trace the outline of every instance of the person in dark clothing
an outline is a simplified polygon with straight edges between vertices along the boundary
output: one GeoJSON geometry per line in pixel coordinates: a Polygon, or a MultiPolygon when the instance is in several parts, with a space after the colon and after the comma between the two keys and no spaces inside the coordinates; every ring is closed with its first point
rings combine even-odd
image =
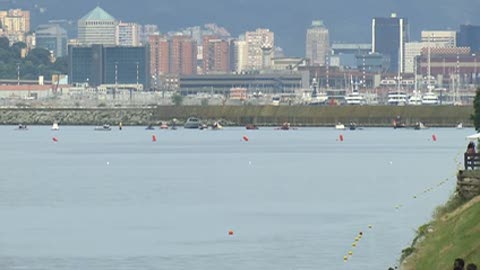
{"type": "Polygon", "coordinates": [[[464,270],[464,266],[465,264],[464,260],[460,258],[456,258],[458,259],[455,259],[454,264],[454,270],[464,270]]]}
{"type": "Polygon", "coordinates": [[[466,270],[477,270],[477,266],[475,264],[471,263],[467,265],[466,270]]]}
{"type": "Polygon", "coordinates": [[[475,154],[475,144],[474,142],[470,142],[467,146],[467,148],[466,152],[469,154],[475,154]]]}

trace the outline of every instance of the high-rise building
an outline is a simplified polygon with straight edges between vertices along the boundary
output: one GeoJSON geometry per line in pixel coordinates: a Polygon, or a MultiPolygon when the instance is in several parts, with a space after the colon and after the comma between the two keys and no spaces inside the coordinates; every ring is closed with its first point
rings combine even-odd
{"type": "Polygon", "coordinates": [[[425,45],[423,42],[409,42],[405,43],[405,59],[404,72],[407,73],[415,73],[415,71],[416,59],[421,55],[422,49],[425,45]]]}
{"type": "Polygon", "coordinates": [[[160,33],[157,25],[144,25],[140,27],[140,43],[143,45],[147,44],[149,41],[149,37],[155,35],[160,35],[160,33]]]}
{"type": "Polygon", "coordinates": [[[62,28],[66,30],[68,37],[68,39],[76,39],[78,35],[77,31],[78,31],[77,25],[77,21],[71,20],[61,19],[57,19],[59,20],[50,20],[49,19],[48,24],[56,24],[60,26],[62,28]]]}
{"type": "Polygon", "coordinates": [[[426,44],[429,43],[431,47],[435,47],[448,48],[456,47],[456,31],[422,31],[421,34],[421,41],[426,44]]]}
{"type": "Polygon", "coordinates": [[[69,83],[87,83],[90,85],[97,86],[103,84],[120,84],[143,85],[143,89],[147,89],[149,85],[149,62],[148,51],[146,47],[125,47],[113,46],[93,45],[91,46],[69,46],[69,83]]]}
{"type": "Polygon", "coordinates": [[[462,47],[470,47],[471,51],[474,52],[480,52],[480,25],[461,25],[460,28],[460,32],[458,33],[457,46],[462,47]]]}
{"type": "Polygon", "coordinates": [[[14,9],[6,11],[0,11],[0,24],[3,30],[3,35],[9,37],[10,43],[19,42],[19,41],[23,42],[27,41],[25,39],[26,34],[30,31],[30,11],[18,9],[14,9]]]}
{"type": "Polygon", "coordinates": [[[116,44],[116,29],[117,23],[116,19],[109,14],[104,10],[98,6],[83,17],[78,21],[78,37],[79,43],[86,45],[98,44],[107,45],[112,45],[112,46],[116,44]]]}
{"type": "Polygon", "coordinates": [[[261,47],[270,47],[274,48],[274,33],[267,29],[256,29],[256,31],[246,32],[245,39],[247,46],[247,55],[248,55],[246,68],[252,70],[261,70],[265,66],[264,59],[264,51],[261,47]]]}
{"type": "Polygon", "coordinates": [[[203,41],[203,70],[205,74],[210,73],[226,73],[230,71],[230,45],[228,41],[220,39],[215,36],[204,36],[203,41]]]}
{"type": "Polygon", "coordinates": [[[311,65],[318,65],[322,66],[326,64],[327,54],[328,56],[330,48],[329,39],[329,33],[328,29],[324,26],[323,21],[312,21],[312,27],[307,30],[306,39],[306,58],[310,60],[311,65]]]}
{"type": "Polygon", "coordinates": [[[196,63],[197,57],[197,43],[188,36],[175,36],[171,38],[170,47],[170,74],[189,75],[197,73],[197,67],[196,63]]]}
{"type": "Polygon", "coordinates": [[[403,72],[405,47],[404,48],[405,43],[409,41],[409,27],[407,19],[398,17],[394,12],[389,18],[383,17],[374,18],[372,21],[372,52],[376,53],[380,53],[390,58],[390,64],[388,72],[394,73],[403,72]]]}
{"type": "Polygon", "coordinates": [[[247,42],[244,40],[237,40],[233,42],[233,55],[232,59],[234,60],[234,70],[239,73],[243,72],[247,69],[248,57],[247,42]]]}
{"type": "Polygon", "coordinates": [[[47,24],[43,25],[39,25],[35,31],[36,41],[36,47],[43,48],[48,50],[56,57],[62,57],[67,55],[67,46],[68,38],[66,30],[56,24],[47,24]]]}
{"type": "Polygon", "coordinates": [[[119,46],[140,46],[140,26],[136,23],[132,23],[120,22],[117,24],[116,31],[116,44],[119,46]]]}
{"type": "Polygon", "coordinates": [[[170,51],[169,46],[169,40],[165,36],[157,35],[152,35],[149,37],[150,61],[150,69],[151,75],[157,78],[162,75],[169,74],[170,71],[169,66],[170,65],[169,56],[170,51]]]}

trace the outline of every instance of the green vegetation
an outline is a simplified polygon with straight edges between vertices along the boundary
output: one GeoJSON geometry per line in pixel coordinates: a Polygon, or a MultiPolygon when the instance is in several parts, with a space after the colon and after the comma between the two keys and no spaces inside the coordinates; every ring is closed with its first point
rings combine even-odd
{"type": "Polygon", "coordinates": [[[471,117],[472,121],[473,121],[474,125],[476,131],[480,132],[480,88],[478,88],[476,92],[476,95],[474,99],[474,112],[471,117]]]}
{"type": "Polygon", "coordinates": [[[456,196],[453,196],[446,205],[438,208],[436,212],[434,221],[428,224],[421,226],[417,231],[417,236],[413,241],[412,246],[407,248],[402,251],[402,269],[406,270],[439,269],[451,269],[455,258],[463,258],[466,262],[480,264],[480,196],[477,197],[467,202],[456,196]]]}
{"type": "Polygon", "coordinates": [[[49,51],[41,48],[37,48],[30,50],[26,56],[22,59],[22,50],[26,49],[26,44],[22,42],[15,43],[9,46],[9,40],[5,37],[0,37],[0,79],[17,79],[17,67],[19,68],[20,74],[20,79],[32,80],[36,80],[40,75],[44,76],[46,80],[50,80],[52,74],[63,74],[67,73],[67,60],[64,58],[58,58],[52,64],[49,51]]]}
{"type": "Polygon", "coordinates": [[[174,94],[171,98],[173,103],[174,103],[175,106],[180,106],[183,102],[183,96],[179,94],[174,94]]]}

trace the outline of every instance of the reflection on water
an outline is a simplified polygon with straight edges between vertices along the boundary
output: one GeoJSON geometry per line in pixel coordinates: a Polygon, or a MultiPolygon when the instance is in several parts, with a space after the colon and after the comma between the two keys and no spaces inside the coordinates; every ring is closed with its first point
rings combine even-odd
{"type": "Polygon", "coordinates": [[[143,128],[124,127],[123,131],[96,132],[90,127],[62,127],[59,132],[52,132],[49,127],[32,127],[27,131],[15,131],[13,127],[0,127],[2,173],[0,179],[0,269],[386,269],[395,263],[401,250],[411,241],[415,228],[428,220],[433,209],[445,201],[454,189],[455,158],[466,146],[465,136],[473,130],[439,129],[419,130],[367,129],[355,131],[342,131],[344,142],[338,140],[340,132],[330,128],[314,128],[291,131],[276,131],[271,128],[249,131],[242,128],[226,128],[220,131],[179,130],[175,131],[147,131],[143,128]],[[424,194],[420,193],[448,177],[446,184],[424,194]],[[360,230],[365,235],[354,250],[351,245],[360,230]],[[342,258],[351,249],[355,253],[346,264],[342,258]],[[151,142],[152,133],[156,135],[158,142],[151,142]],[[236,233],[232,236],[227,235],[230,229],[236,233]],[[52,141],[53,135],[59,139],[57,143],[52,141]],[[439,139],[432,142],[432,133],[439,139]],[[249,142],[242,139],[247,134],[249,142]]]}

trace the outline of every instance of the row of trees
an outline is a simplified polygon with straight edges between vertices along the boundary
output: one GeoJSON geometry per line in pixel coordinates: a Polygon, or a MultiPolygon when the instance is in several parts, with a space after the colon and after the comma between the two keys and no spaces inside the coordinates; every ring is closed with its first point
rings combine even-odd
{"type": "Polygon", "coordinates": [[[17,79],[17,66],[20,70],[20,79],[34,80],[43,75],[48,80],[51,78],[52,74],[63,74],[67,73],[67,60],[64,58],[57,58],[55,62],[52,63],[50,53],[48,50],[41,48],[35,48],[29,51],[27,55],[22,59],[22,50],[26,48],[26,44],[22,42],[13,43],[10,47],[8,38],[4,37],[0,37],[0,79],[17,79]]]}

